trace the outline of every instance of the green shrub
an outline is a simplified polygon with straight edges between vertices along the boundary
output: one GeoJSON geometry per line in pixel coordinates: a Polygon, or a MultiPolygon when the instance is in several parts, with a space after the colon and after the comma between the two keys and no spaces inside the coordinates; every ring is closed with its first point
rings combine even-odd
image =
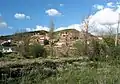
{"type": "Polygon", "coordinates": [[[120,59],[120,45],[117,46],[115,46],[115,41],[113,37],[105,37],[105,38],[103,38],[104,43],[107,45],[107,54],[109,56],[109,60],[111,60],[112,62],[118,62],[119,59],[120,59]],[[114,60],[114,61],[113,61],[114,60]]]}
{"type": "Polygon", "coordinates": [[[49,45],[49,40],[45,39],[44,41],[44,45],[49,45]]]}
{"type": "Polygon", "coordinates": [[[76,55],[83,56],[85,51],[85,49],[84,42],[80,41],[77,41],[74,45],[74,46],[76,49],[74,53],[76,55]]]}
{"type": "Polygon", "coordinates": [[[89,50],[88,55],[90,60],[93,61],[98,61],[99,55],[100,57],[100,46],[99,42],[93,39],[92,40],[89,45],[89,50]]]}
{"type": "Polygon", "coordinates": [[[94,56],[99,55],[100,55],[100,46],[99,42],[93,39],[91,43],[93,48],[93,55],[96,55],[94,56]]]}
{"type": "Polygon", "coordinates": [[[36,58],[41,57],[46,57],[46,51],[44,47],[38,44],[34,44],[36,45],[31,45],[30,48],[30,54],[36,58]]]}
{"type": "Polygon", "coordinates": [[[112,64],[116,64],[114,65],[120,64],[120,45],[113,47],[110,49],[109,58],[110,61],[108,61],[112,64]]]}
{"type": "Polygon", "coordinates": [[[3,53],[1,51],[0,54],[0,58],[3,57],[3,53]]]}
{"type": "Polygon", "coordinates": [[[104,43],[106,43],[108,47],[114,47],[115,43],[115,42],[114,38],[110,37],[104,37],[103,39],[104,43]]]}
{"type": "Polygon", "coordinates": [[[105,43],[105,42],[93,39],[90,43],[89,46],[89,56],[90,60],[95,61],[106,61],[106,55],[108,55],[108,50],[109,50],[106,44],[105,43]]]}
{"type": "Polygon", "coordinates": [[[105,68],[97,68],[99,69],[94,68],[82,67],[82,69],[74,69],[76,70],[72,69],[68,69],[67,71],[60,72],[60,74],[56,75],[58,76],[48,78],[44,80],[43,81],[41,84],[49,84],[47,83],[52,84],[119,84],[120,82],[120,77],[119,79],[120,75],[119,77],[120,73],[119,68],[115,67],[105,68]]]}

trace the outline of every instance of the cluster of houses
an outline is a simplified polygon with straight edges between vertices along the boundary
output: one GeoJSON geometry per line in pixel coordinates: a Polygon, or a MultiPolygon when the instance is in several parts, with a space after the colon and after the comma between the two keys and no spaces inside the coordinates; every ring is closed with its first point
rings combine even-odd
{"type": "Polygon", "coordinates": [[[11,40],[0,40],[0,51],[3,53],[12,53],[13,51],[11,44],[11,40]]]}
{"type": "MultiPolygon", "coordinates": [[[[55,44],[55,47],[61,47],[67,45],[72,46],[73,44],[74,43],[78,40],[83,40],[84,38],[85,33],[83,32],[81,32],[75,29],[65,29],[67,30],[62,30],[55,33],[57,33],[55,37],[58,37],[53,39],[55,40],[53,41],[58,40],[55,44]]],[[[36,33],[35,33],[29,37],[32,38],[30,40],[30,44],[37,43],[42,44],[40,45],[44,45],[44,40],[49,40],[49,33],[47,32],[43,32],[45,33],[41,34],[38,32],[36,33]]],[[[88,36],[88,43],[89,41],[90,40],[92,39],[90,38],[96,38],[96,37],[88,33],[87,38],[88,36]]]]}
{"type": "MultiPolygon", "coordinates": [[[[65,45],[72,46],[73,44],[74,43],[78,40],[83,40],[84,38],[84,34],[85,36],[84,32],[79,32],[78,30],[74,29],[68,29],[66,30],[58,31],[57,34],[58,40],[55,44],[55,47],[59,48],[65,46],[65,45]]],[[[44,40],[48,40],[49,42],[49,33],[45,31],[38,31],[36,32],[30,32],[29,31],[28,36],[30,39],[30,45],[36,43],[40,43],[38,44],[44,45],[44,40]]],[[[1,45],[0,51],[4,53],[9,53],[14,52],[14,51],[11,44],[12,44],[13,38],[12,40],[10,39],[6,40],[0,40],[0,47],[1,45]]],[[[88,34],[88,40],[92,39],[90,38],[94,38],[96,37],[90,34],[88,34]]],[[[22,42],[20,41],[20,39],[18,43],[22,42]]]]}

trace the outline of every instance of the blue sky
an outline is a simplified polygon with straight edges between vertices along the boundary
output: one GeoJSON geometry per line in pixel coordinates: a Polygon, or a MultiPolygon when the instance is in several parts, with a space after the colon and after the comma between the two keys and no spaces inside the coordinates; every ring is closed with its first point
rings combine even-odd
{"type": "Polygon", "coordinates": [[[0,0],[0,20],[1,24],[0,29],[0,35],[12,34],[16,32],[24,30],[27,28],[31,29],[35,29],[37,24],[38,25],[47,27],[49,26],[50,18],[51,17],[53,17],[54,18],[55,28],[58,28],[62,26],[68,26],[74,24],[80,24],[85,17],[86,16],[87,16],[96,12],[96,9],[92,6],[96,4],[100,4],[104,5],[109,2],[116,2],[116,0],[0,0]],[[52,11],[52,15],[50,15],[50,9],[55,9],[53,10],[52,11]]]}

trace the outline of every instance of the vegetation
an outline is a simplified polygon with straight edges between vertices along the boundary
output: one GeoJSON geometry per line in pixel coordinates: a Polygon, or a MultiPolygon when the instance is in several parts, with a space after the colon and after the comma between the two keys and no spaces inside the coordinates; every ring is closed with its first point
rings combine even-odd
{"type": "Polygon", "coordinates": [[[3,57],[3,53],[1,51],[0,54],[0,58],[3,57]]]}
{"type": "Polygon", "coordinates": [[[61,63],[56,69],[55,69],[48,67],[44,66],[43,65],[44,69],[40,66],[36,64],[37,65],[34,65],[33,69],[28,73],[26,73],[26,75],[20,78],[13,81],[9,80],[9,84],[39,84],[39,83],[44,84],[74,84],[72,83],[79,84],[118,84],[120,83],[119,79],[120,81],[120,67],[116,65],[114,66],[110,64],[108,63],[110,62],[93,62],[95,63],[89,62],[82,62],[78,61],[80,62],[66,63],[63,67],[61,63]]]}
{"type": "Polygon", "coordinates": [[[84,55],[85,47],[83,42],[81,41],[77,41],[74,45],[74,46],[76,49],[74,53],[79,56],[83,56],[84,55]]]}
{"type": "MultiPolygon", "coordinates": [[[[0,51],[0,64],[3,65],[5,64],[2,64],[6,62],[10,65],[9,66],[0,68],[0,83],[17,84],[67,84],[115,84],[119,84],[120,82],[120,61],[119,63],[120,57],[120,45],[116,46],[115,47],[115,42],[113,37],[109,36],[104,36],[102,40],[100,40],[96,38],[91,38],[89,41],[86,37],[85,43],[84,40],[75,41],[74,46],[72,46],[68,45],[61,48],[62,52],[62,58],[59,57],[57,52],[55,55],[59,58],[52,58],[54,55],[54,45],[55,41],[54,34],[54,26],[53,21],[51,21],[50,26],[50,30],[49,34],[50,40],[44,40],[44,46],[43,46],[39,44],[35,44],[29,45],[30,44],[30,40],[29,36],[22,36],[21,34],[20,38],[16,38],[22,40],[20,41],[22,42],[17,45],[17,49],[18,53],[12,53],[3,55],[0,51]],[[79,57],[83,58],[87,57],[89,59],[85,60],[86,59],[80,59],[83,61],[78,60],[79,57]],[[46,58],[49,56],[48,54],[50,50],[50,54],[51,58],[46,58]],[[73,58],[69,59],[69,56],[72,56],[73,58]],[[27,59],[31,57],[33,58],[31,59],[27,59]],[[5,75],[10,75],[10,77],[5,75]],[[15,64],[12,62],[15,61],[15,64]],[[49,47],[49,51],[47,50],[49,47]],[[74,58],[76,58],[78,59],[74,59],[74,58]],[[63,60],[60,59],[65,59],[63,60]],[[14,66],[11,65],[16,65],[14,66]]],[[[66,36],[66,45],[68,41],[66,36]]],[[[45,34],[44,30],[41,34],[45,34]]]]}
{"type": "Polygon", "coordinates": [[[30,48],[30,55],[34,56],[34,58],[42,57],[46,57],[47,55],[46,56],[46,51],[44,47],[39,44],[34,44],[36,45],[31,45],[30,48]]]}
{"type": "Polygon", "coordinates": [[[49,40],[45,39],[44,41],[44,45],[49,45],[49,40]]]}
{"type": "Polygon", "coordinates": [[[20,55],[25,57],[28,58],[29,52],[29,37],[26,37],[22,36],[22,40],[20,41],[19,46],[18,44],[16,50],[18,51],[20,55]]]}
{"type": "Polygon", "coordinates": [[[54,40],[53,42],[54,38],[54,24],[52,19],[50,22],[50,28],[49,35],[50,47],[50,56],[52,56],[53,58],[54,52],[53,54],[54,50],[53,48],[54,40]]]}
{"type": "Polygon", "coordinates": [[[107,68],[98,68],[98,69],[86,67],[81,67],[83,68],[79,69],[67,68],[69,69],[60,73],[56,76],[55,77],[53,76],[43,81],[43,84],[48,84],[46,83],[53,84],[74,84],[72,83],[79,84],[118,84],[120,83],[119,78],[119,73],[120,75],[119,68],[115,67],[107,68]]]}

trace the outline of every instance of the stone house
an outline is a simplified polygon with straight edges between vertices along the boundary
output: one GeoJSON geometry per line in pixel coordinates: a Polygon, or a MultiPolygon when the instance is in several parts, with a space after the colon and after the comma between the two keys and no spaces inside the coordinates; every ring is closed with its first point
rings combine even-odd
{"type": "Polygon", "coordinates": [[[3,53],[10,53],[14,52],[13,47],[11,45],[11,40],[0,40],[0,51],[3,53]]]}
{"type": "Polygon", "coordinates": [[[44,40],[49,40],[49,38],[48,34],[41,35],[39,34],[35,34],[37,35],[32,35],[30,38],[30,44],[38,43],[42,45],[44,45],[44,40]]]}
{"type": "Polygon", "coordinates": [[[59,30],[59,35],[58,33],[59,37],[59,41],[55,44],[59,46],[57,47],[61,47],[63,45],[67,45],[72,46],[74,42],[80,39],[83,39],[84,38],[83,35],[84,37],[83,33],[78,31],[79,30],[73,29],[68,29],[60,31],[59,30]]]}

